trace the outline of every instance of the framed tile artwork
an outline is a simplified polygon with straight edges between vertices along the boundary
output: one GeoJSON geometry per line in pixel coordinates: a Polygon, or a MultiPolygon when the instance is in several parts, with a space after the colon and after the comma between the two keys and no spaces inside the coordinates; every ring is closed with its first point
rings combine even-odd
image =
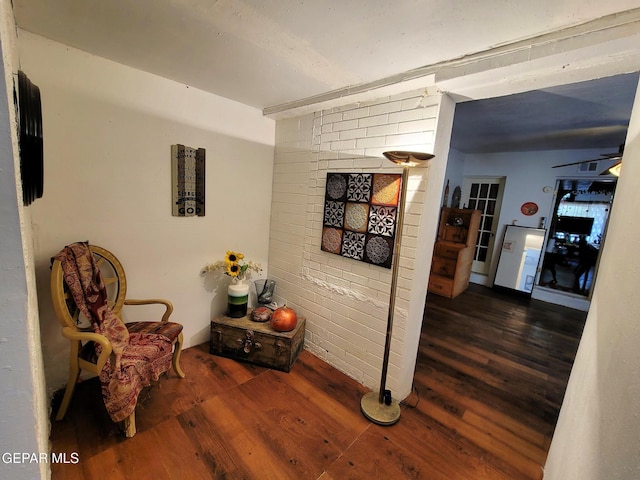
{"type": "Polygon", "coordinates": [[[326,184],[321,249],[327,252],[391,269],[396,231],[397,212],[401,188],[402,175],[381,173],[328,173],[326,184]]]}

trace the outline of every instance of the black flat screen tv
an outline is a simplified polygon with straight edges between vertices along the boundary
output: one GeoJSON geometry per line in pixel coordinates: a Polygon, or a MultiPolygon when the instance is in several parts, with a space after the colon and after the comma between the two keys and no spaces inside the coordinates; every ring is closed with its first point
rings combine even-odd
{"type": "Polygon", "coordinates": [[[558,232],[563,232],[571,234],[584,235],[590,235],[593,225],[594,219],[586,217],[559,216],[557,220],[555,230],[558,232]]]}

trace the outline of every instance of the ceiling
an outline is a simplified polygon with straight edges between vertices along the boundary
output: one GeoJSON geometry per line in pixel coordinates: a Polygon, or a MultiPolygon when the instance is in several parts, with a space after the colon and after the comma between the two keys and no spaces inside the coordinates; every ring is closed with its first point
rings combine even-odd
{"type": "Polygon", "coordinates": [[[638,82],[638,73],[609,77],[518,94],[456,104],[451,146],[464,153],[479,153],[576,149],[608,149],[605,153],[610,153],[612,147],[617,147],[625,142],[627,129],[638,82]]]}
{"type": "MultiPolygon", "coordinates": [[[[638,7],[638,0],[536,0],[462,0],[324,0],[105,0],[13,0],[16,22],[20,28],[92,54],[262,109],[283,105],[331,92],[374,83],[423,67],[530,38],[638,7]]],[[[527,94],[458,104],[455,129],[469,134],[454,136],[461,151],[492,151],[499,143],[542,146],[541,137],[558,142],[570,132],[575,143],[578,129],[584,129],[585,138],[617,144],[628,119],[637,77],[615,79],[613,87],[603,81],[531,92],[527,94]]]]}

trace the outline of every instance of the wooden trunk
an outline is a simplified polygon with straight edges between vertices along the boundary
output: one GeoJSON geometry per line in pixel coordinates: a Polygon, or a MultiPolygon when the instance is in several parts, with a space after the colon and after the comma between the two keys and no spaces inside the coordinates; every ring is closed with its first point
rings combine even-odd
{"type": "Polygon", "coordinates": [[[289,332],[276,332],[268,322],[255,322],[250,319],[250,311],[247,316],[240,318],[233,318],[223,315],[218,317],[211,321],[210,343],[210,353],[216,355],[288,372],[304,346],[305,318],[299,314],[296,328],[289,332]]]}

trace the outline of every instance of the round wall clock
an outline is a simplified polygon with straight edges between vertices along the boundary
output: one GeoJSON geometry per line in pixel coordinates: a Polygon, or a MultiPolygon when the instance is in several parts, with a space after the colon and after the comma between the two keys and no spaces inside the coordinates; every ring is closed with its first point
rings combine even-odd
{"type": "Polygon", "coordinates": [[[43,191],[43,153],[41,100],[39,88],[31,82],[23,71],[18,71],[18,85],[17,104],[19,116],[19,139],[20,165],[24,205],[30,205],[34,199],[42,197],[43,191]]]}
{"type": "Polygon", "coordinates": [[[534,215],[538,210],[538,206],[536,203],[532,202],[525,202],[521,207],[521,211],[524,215],[529,216],[534,215]]]}

